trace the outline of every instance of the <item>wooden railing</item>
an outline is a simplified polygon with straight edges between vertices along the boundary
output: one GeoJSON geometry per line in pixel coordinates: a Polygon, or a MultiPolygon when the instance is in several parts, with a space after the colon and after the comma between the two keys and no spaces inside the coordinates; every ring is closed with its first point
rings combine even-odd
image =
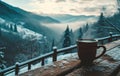
{"type": "Polygon", "coordinates": [[[100,38],[96,38],[97,41],[98,39],[98,43],[103,45],[104,44],[114,41],[120,38],[120,34],[115,34],[117,35],[112,35],[105,37],[100,38]]]}
{"type": "MultiPolygon", "coordinates": [[[[41,56],[39,56],[35,58],[29,60],[21,63],[16,63],[16,65],[10,67],[2,70],[1,72],[0,70],[0,76],[4,76],[9,73],[14,72],[15,72],[15,75],[18,75],[21,67],[26,67],[27,66],[29,71],[30,69],[31,71],[31,65],[35,62],[40,62],[41,60],[41,64],[42,66],[45,65],[45,59],[52,56],[52,61],[54,61],[52,62],[57,61],[57,57],[59,53],[68,52],[69,52],[74,49],[77,48],[77,45],[72,45],[70,46],[65,48],[59,49],[56,48],[58,47],[54,47],[52,52],[50,52],[41,56]]],[[[96,38],[96,41],[97,39],[99,44],[103,44],[111,42],[115,40],[120,39],[120,35],[116,34],[118,35],[111,35],[106,37],[100,38],[96,38]]]]}

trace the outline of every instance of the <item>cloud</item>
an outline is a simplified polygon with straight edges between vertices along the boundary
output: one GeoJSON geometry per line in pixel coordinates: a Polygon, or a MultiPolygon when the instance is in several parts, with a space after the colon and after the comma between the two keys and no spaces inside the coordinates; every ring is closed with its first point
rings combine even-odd
{"type": "MultiPolygon", "coordinates": [[[[14,0],[14,3],[18,3],[19,7],[21,7],[26,10],[34,12],[39,14],[43,13],[48,14],[71,14],[78,15],[82,14],[87,15],[99,15],[100,12],[104,10],[102,8],[104,7],[105,8],[104,12],[107,14],[111,14],[115,12],[116,12],[117,8],[116,10],[116,0],[99,0],[99,3],[98,0],[28,0],[22,1],[22,5],[21,2],[21,0],[17,1],[14,0]],[[26,2],[27,1],[29,2],[26,2]]],[[[8,0],[9,2],[11,1],[9,0],[8,0]]]]}
{"type": "Polygon", "coordinates": [[[94,12],[92,11],[96,12],[99,11],[99,8],[95,7],[89,8],[85,7],[87,8],[84,8],[84,11],[89,12],[94,12]]]}
{"type": "Polygon", "coordinates": [[[78,13],[81,12],[76,9],[71,9],[69,10],[77,13],[78,13]]]}
{"type": "Polygon", "coordinates": [[[36,0],[40,2],[40,3],[44,3],[46,1],[44,0],[36,0]]]}
{"type": "Polygon", "coordinates": [[[62,2],[66,2],[66,0],[56,0],[56,3],[62,2]]]}

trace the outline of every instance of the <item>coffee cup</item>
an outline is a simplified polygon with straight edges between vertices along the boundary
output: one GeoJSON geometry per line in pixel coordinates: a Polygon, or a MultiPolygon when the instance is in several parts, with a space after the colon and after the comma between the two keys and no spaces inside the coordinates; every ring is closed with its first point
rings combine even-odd
{"type": "Polygon", "coordinates": [[[81,60],[81,64],[84,65],[91,65],[92,64],[94,60],[100,58],[103,54],[104,56],[104,54],[106,51],[106,47],[102,45],[100,46],[98,45],[98,41],[94,39],[80,39],[78,40],[77,41],[77,46],[79,59],[81,60]],[[96,56],[97,52],[98,47],[99,48],[103,48],[103,51],[100,55],[96,56]]]}

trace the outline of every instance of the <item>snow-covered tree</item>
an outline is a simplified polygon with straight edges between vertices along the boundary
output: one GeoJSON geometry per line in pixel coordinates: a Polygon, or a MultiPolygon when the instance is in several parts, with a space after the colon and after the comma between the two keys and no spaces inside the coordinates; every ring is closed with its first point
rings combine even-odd
{"type": "Polygon", "coordinates": [[[79,28],[78,37],[78,39],[81,39],[83,35],[82,28],[79,28]]]}
{"type": "Polygon", "coordinates": [[[17,25],[15,23],[14,28],[14,32],[15,32],[19,31],[17,29],[17,25]]]}
{"type": "Polygon", "coordinates": [[[0,53],[0,70],[1,70],[5,68],[6,68],[5,64],[4,55],[4,54],[1,50],[0,53]]]}
{"type": "Polygon", "coordinates": [[[85,32],[87,32],[89,28],[88,22],[85,26],[85,30],[84,28],[85,32]]]}
{"type": "Polygon", "coordinates": [[[103,14],[104,13],[101,13],[99,18],[98,23],[100,26],[105,26],[105,18],[103,14]]]}
{"type": "MultiPolygon", "coordinates": [[[[111,25],[107,23],[109,22],[105,21],[109,19],[105,18],[103,13],[101,13],[97,22],[93,24],[94,31],[95,33],[94,32],[95,37],[100,38],[98,37],[102,37],[109,36],[109,31],[110,33],[112,29],[113,32],[114,28],[110,26],[111,25]]],[[[113,20],[116,20],[114,19],[111,21],[114,22],[113,20]]],[[[112,18],[111,17],[111,19],[112,19],[112,18]]]]}
{"type": "Polygon", "coordinates": [[[15,60],[13,61],[18,62],[22,62],[27,60],[28,59],[26,55],[21,53],[19,55],[18,53],[15,57],[15,60]]]}
{"type": "Polygon", "coordinates": [[[68,25],[64,33],[64,36],[63,47],[67,47],[71,45],[71,40],[69,27],[68,25]]]}
{"type": "Polygon", "coordinates": [[[14,25],[10,24],[10,30],[13,31],[13,26],[14,25]]]}

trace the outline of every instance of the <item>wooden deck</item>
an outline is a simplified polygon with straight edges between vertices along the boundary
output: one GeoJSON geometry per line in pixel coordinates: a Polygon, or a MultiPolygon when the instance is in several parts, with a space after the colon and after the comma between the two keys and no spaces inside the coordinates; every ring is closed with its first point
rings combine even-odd
{"type": "Polygon", "coordinates": [[[78,58],[77,53],[73,59],[72,57],[70,58],[54,62],[53,65],[44,66],[36,69],[34,70],[29,71],[18,76],[120,76],[120,40],[118,40],[113,42],[112,42],[105,45],[107,49],[107,51],[105,55],[98,59],[94,61],[94,65],[90,66],[81,66],[80,64],[80,60],[78,58]]]}

